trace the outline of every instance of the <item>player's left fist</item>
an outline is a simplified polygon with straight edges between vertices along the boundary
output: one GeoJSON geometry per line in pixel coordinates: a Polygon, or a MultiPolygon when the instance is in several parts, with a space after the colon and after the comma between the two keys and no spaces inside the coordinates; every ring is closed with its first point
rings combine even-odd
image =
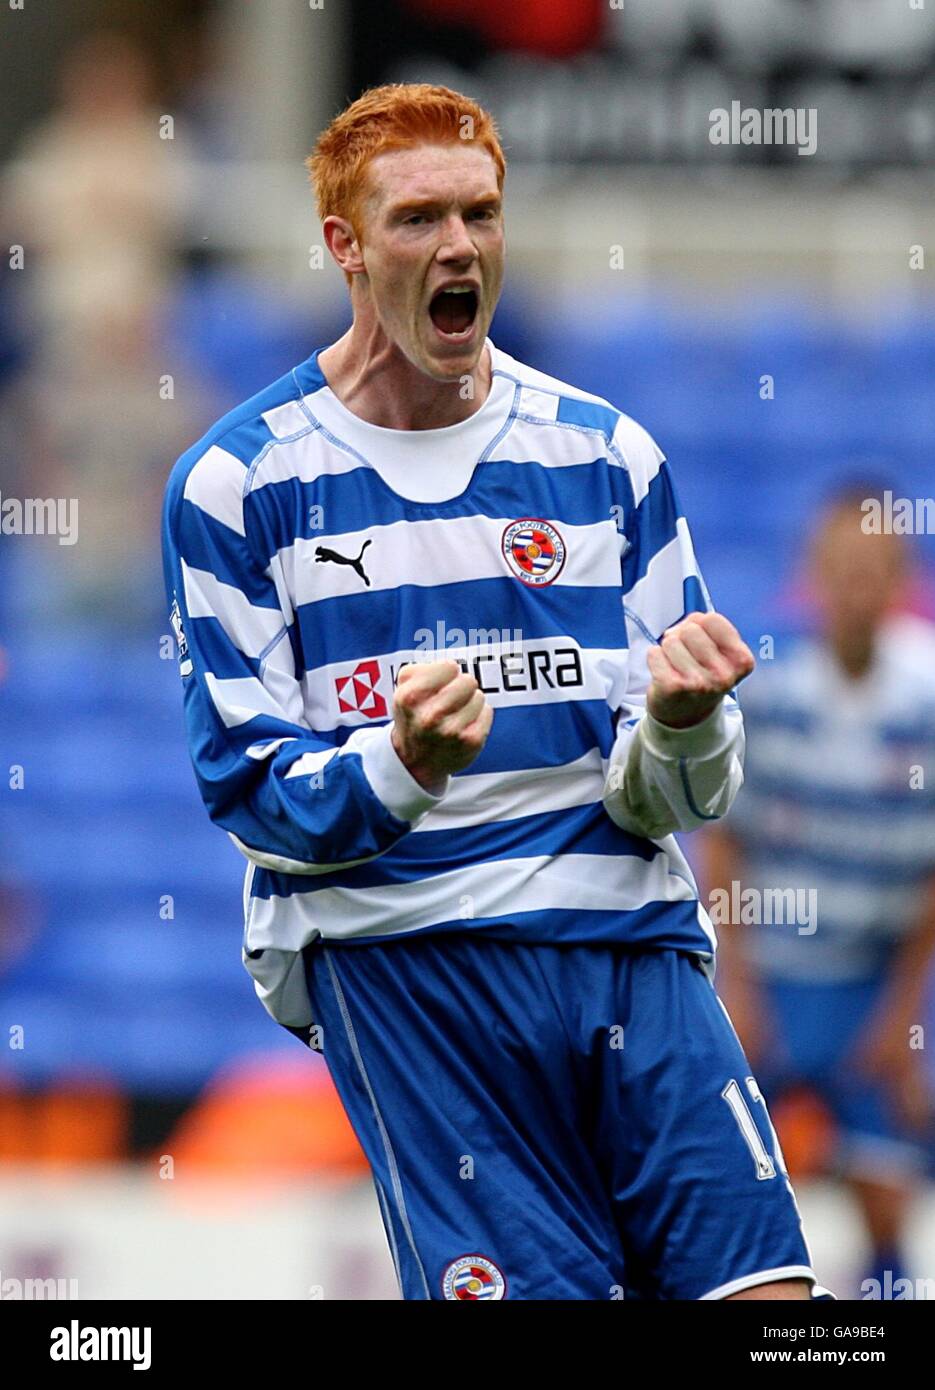
{"type": "Polygon", "coordinates": [[[652,678],[645,705],[654,718],[671,727],[684,728],[700,722],[713,712],[725,694],[753,671],[755,664],[753,654],[728,619],[716,612],[693,612],[664,632],[661,642],[647,650],[647,664],[652,678]]]}

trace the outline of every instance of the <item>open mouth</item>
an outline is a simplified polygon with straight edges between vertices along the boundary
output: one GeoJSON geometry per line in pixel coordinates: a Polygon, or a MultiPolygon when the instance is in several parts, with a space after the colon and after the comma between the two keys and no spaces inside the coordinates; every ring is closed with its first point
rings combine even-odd
{"type": "Polygon", "coordinates": [[[473,288],[465,286],[439,290],[433,297],[430,303],[429,310],[433,323],[440,334],[447,339],[458,339],[468,337],[473,329],[478,307],[477,293],[473,288]]]}

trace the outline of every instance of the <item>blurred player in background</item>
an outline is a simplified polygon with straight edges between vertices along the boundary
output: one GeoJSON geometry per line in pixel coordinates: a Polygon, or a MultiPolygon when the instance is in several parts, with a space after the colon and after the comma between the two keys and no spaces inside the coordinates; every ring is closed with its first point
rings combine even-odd
{"type": "Polygon", "coordinates": [[[729,826],[713,827],[700,837],[707,887],[741,906],[741,916],[720,928],[721,994],[771,1103],[804,1087],[820,1097],[837,1122],[835,1167],[845,1175],[863,1211],[873,1251],[871,1276],[886,1287],[905,1275],[902,1247],[907,1207],[925,1167],[933,1105],[922,1067],[924,993],[935,942],[935,628],[919,618],[893,615],[910,577],[907,543],[902,536],[870,530],[878,490],[856,485],[845,487],[828,502],[811,547],[812,576],[821,616],[820,634],[760,667],[743,700],[748,742],[744,783],[729,826]],[[746,915],[772,891],[798,891],[797,912],[780,921],[744,920],[743,894],[750,890],[746,915]]]}
{"type": "Polygon", "coordinates": [[[323,1054],[371,1165],[404,1297],[471,1301],[504,1298],[809,1299],[816,1280],[763,1098],[708,979],[714,937],[674,834],[725,813],[742,779],[743,731],[733,687],[753,669],[753,655],[708,598],[664,457],[646,432],[612,405],[510,358],[486,337],[504,278],[503,155],[488,113],[449,89],[414,84],[370,90],[324,131],[311,162],[326,244],[349,282],[354,321],[346,334],[226,417],[178,462],[165,507],[166,584],[179,646],[191,751],[207,809],[247,857],[245,961],[272,1016],[323,1054]]]}

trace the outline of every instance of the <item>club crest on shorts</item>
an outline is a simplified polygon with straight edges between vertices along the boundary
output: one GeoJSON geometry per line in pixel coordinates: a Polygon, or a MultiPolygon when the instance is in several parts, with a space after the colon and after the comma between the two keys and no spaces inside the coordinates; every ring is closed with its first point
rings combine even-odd
{"type": "Polygon", "coordinates": [[[513,574],[523,582],[535,586],[550,584],[557,578],[564,564],[566,552],[565,544],[557,528],[542,519],[526,517],[513,522],[505,528],[502,537],[502,552],[513,574]]]}
{"type": "Polygon", "coordinates": [[[504,1298],[506,1287],[505,1278],[497,1266],[485,1257],[475,1254],[470,1254],[458,1258],[448,1265],[443,1276],[443,1292],[445,1300],[458,1301],[499,1300],[504,1298]]]}

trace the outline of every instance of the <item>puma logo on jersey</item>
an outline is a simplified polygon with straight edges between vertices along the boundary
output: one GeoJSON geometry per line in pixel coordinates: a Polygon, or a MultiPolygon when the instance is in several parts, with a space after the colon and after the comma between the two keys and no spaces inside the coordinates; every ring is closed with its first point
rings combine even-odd
{"type": "Polygon", "coordinates": [[[364,550],[372,543],[368,538],[363,544],[357,557],[346,557],[331,549],[321,546],[316,547],[315,557],[316,563],[331,562],[343,565],[350,565],[369,588],[371,581],[364,571],[361,559],[364,550]]]}

